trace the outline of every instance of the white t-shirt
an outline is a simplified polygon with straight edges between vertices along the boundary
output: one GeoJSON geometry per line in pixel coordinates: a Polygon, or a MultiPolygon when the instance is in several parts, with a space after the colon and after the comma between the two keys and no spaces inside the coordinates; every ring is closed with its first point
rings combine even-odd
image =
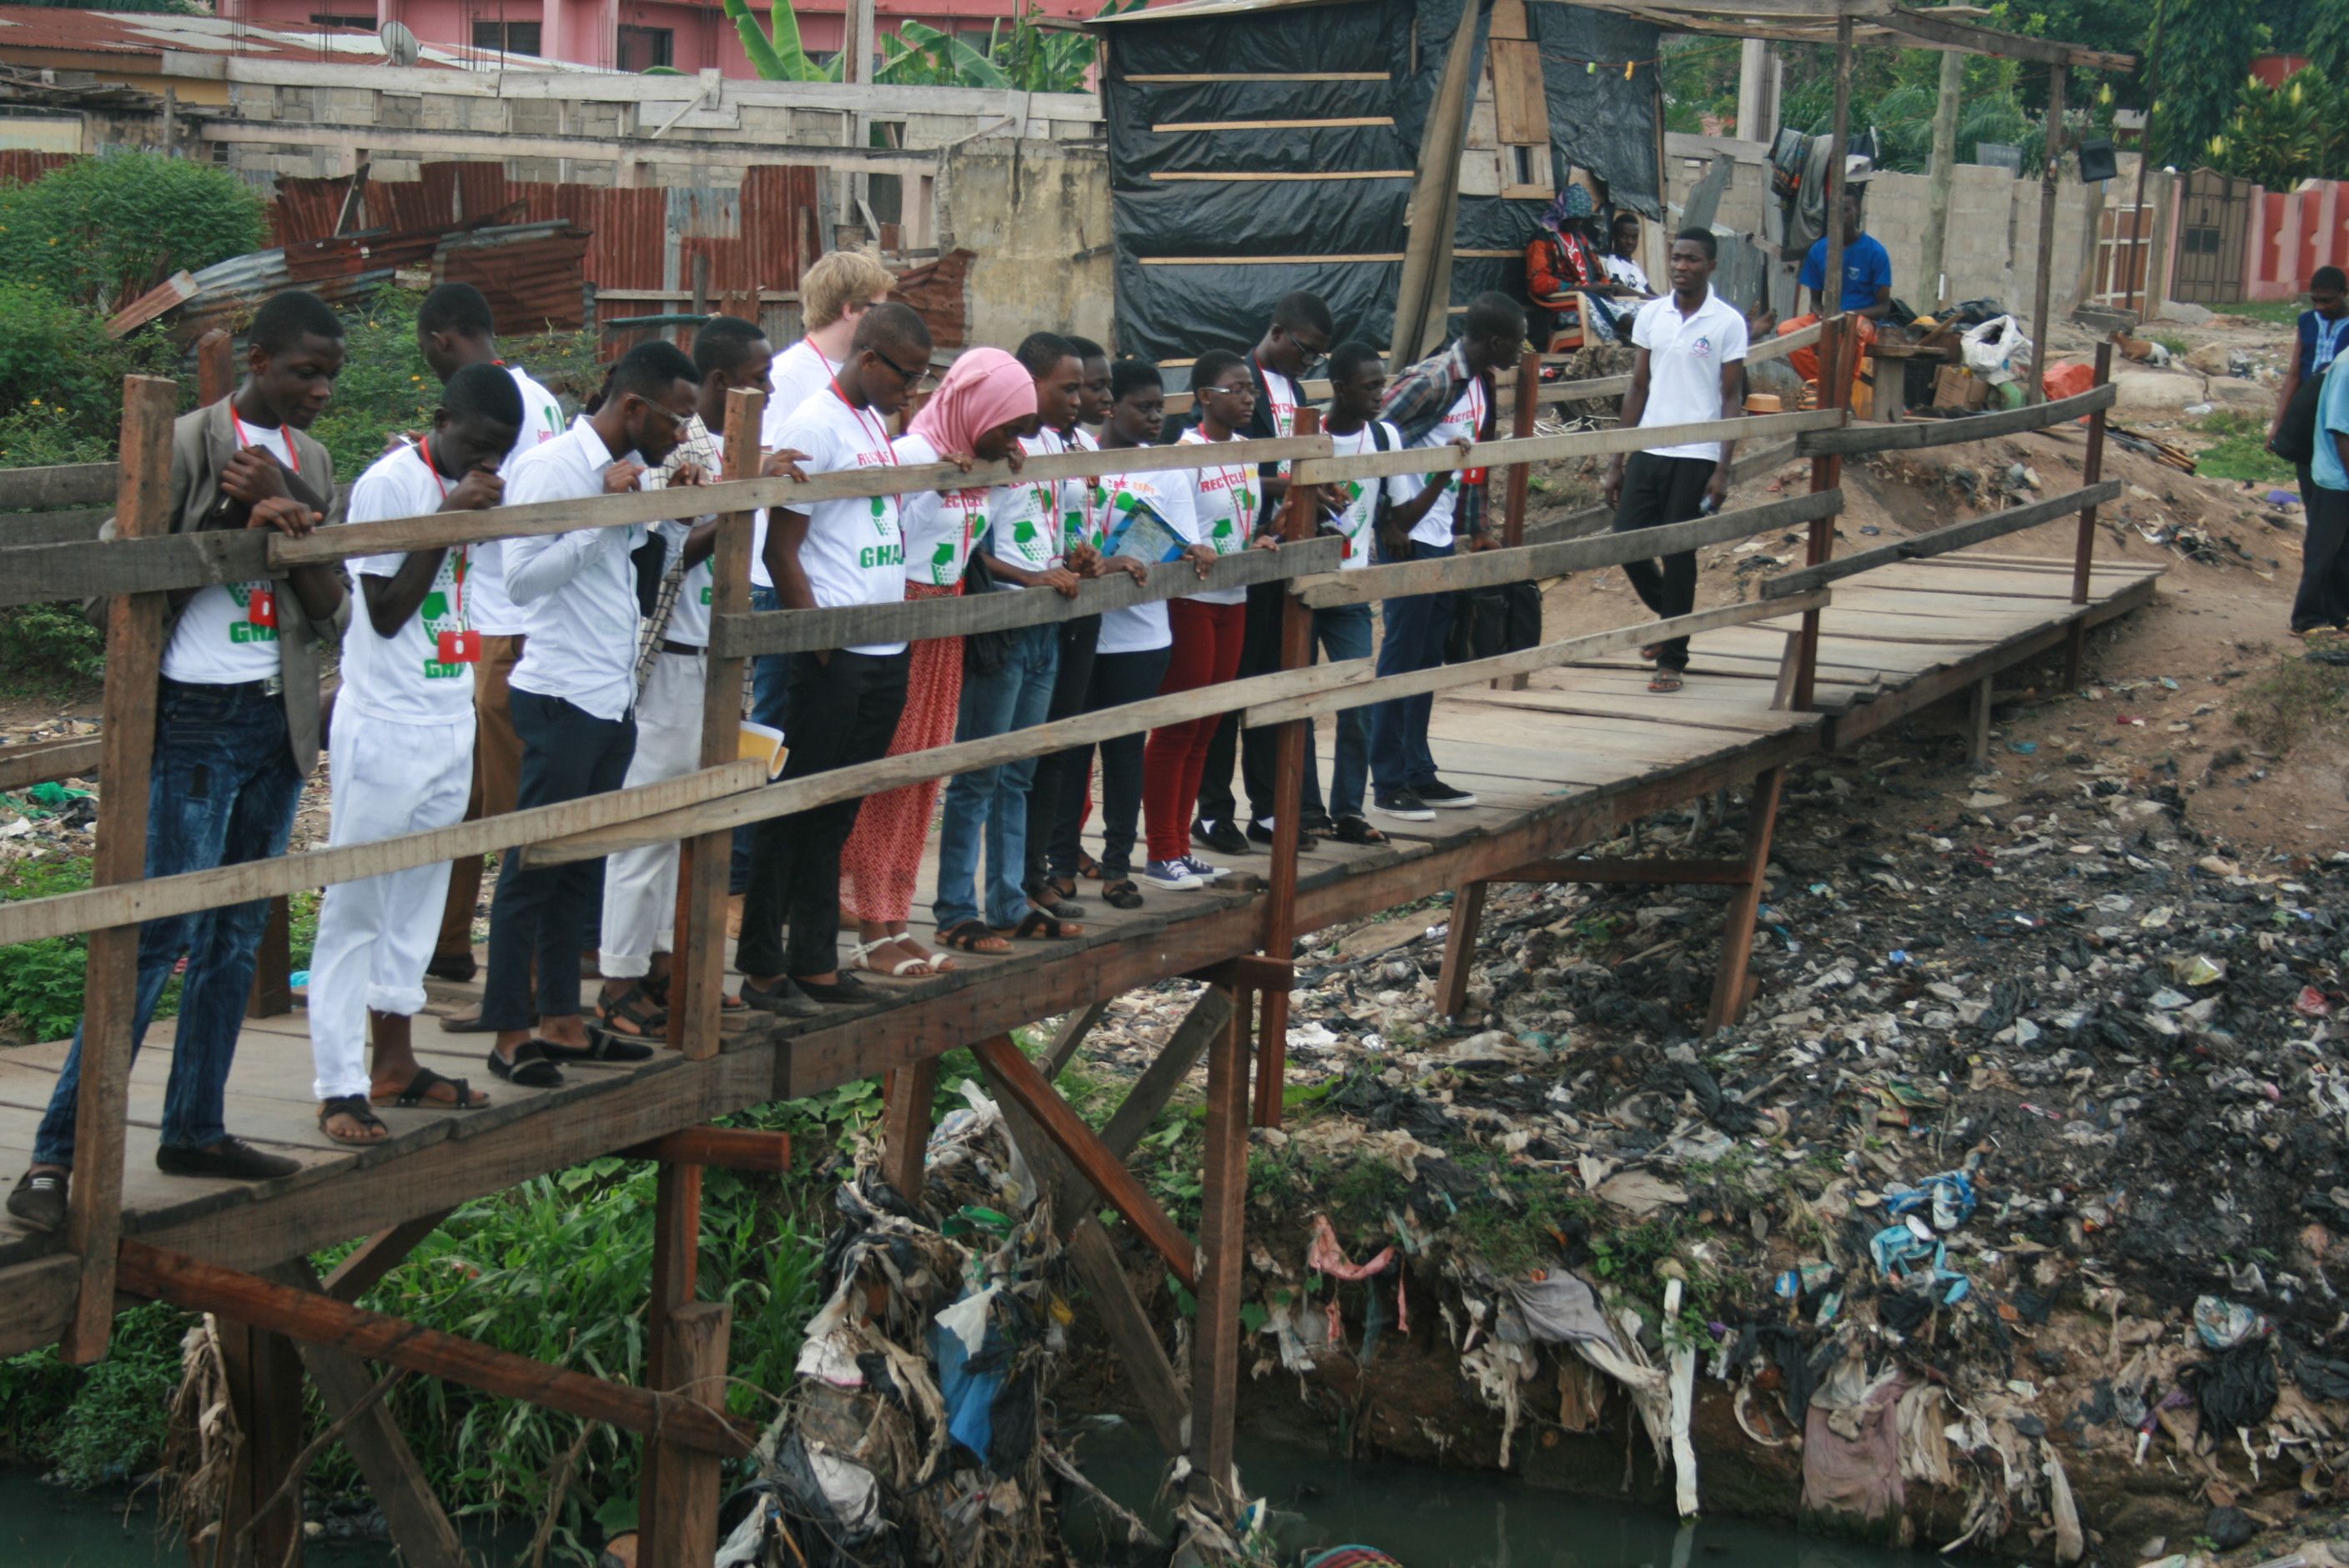
{"type": "MultiPolygon", "coordinates": [[[[1149,505],[1181,539],[1195,543],[1197,536],[1192,500],[1193,488],[1185,472],[1168,471],[1104,476],[1104,507],[1113,510],[1119,498],[1127,496],[1149,505]]],[[[1170,646],[1173,640],[1165,601],[1154,601],[1103,612],[1096,648],[1100,654],[1143,652],[1170,646]]],[[[1146,562],[1154,574],[1162,572],[1188,573],[1194,569],[1186,562],[1162,563],[1146,562]]]]}
{"type": "MultiPolygon", "coordinates": [[[[471,720],[475,662],[441,662],[440,635],[468,630],[471,580],[467,546],[450,547],[419,610],[387,637],[378,633],[362,592],[355,593],[352,617],[342,644],[340,703],[369,717],[408,724],[443,724],[471,720]]],[[[353,485],[346,521],[358,523],[436,513],[445,499],[447,482],[430,469],[417,448],[410,446],[379,459],[353,485]]],[[[404,552],[351,558],[347,564],[354,577],[394,578],[408,560],[404,552]]]]}
{"type": "MultiPolygon", "coordinates": [[[[1064,520],[1066,481],[1016,479],[1011,484],[992,488],[988,494],[986,537],[989,557],[1028,572],[1040,572],[1063,563],[1065,553],[1061,534],[1064,520]]],[[[1048,429],[1019,438],[1020,449],[1030,458],[1062,454],[1067,449],[1058,432],[1048,429]]],[[[1020,586],[999,576],[996,583],[1005,588],[1020,586]]]]}
{"type": "Polygon", "coordinates": [[[1644,271],[1637,262],[1630,258],[1610,255],[1603,258],[1603,265],[1609,278],[1616,283],[1633,288],[1643,294],[1651,294],[1654,292],[1644,271]]]}
{"type": "MultiPolygon", "coordinates": [[[[1305,404],[1302,387],[1285,375],[1262,365],[1260,361],[1254,366],[1263,380],[1268,403],[1269,426],[1274,439],[1295,435],[1297,411],[1305,404]]],[[[1284,478],[1289,473],[1289,464],[1285,460],[1276,465],[1276,472],[1284,478]]]]}
{"type": "MultiPolygon", "coordinates": [[[[803,338],[776,354],[770,365],[771,391],[761,420],[761,447],[769,452],[792,447],[792,443],[782,438],[782,430],[813,395],[829,391],[840,367],[803,338]]],[[[750,577],[753,586],[772,588],[773,583],[763,561],[768,525],[767,512],[761,509],[754,517],[750,577]]]]}
{"type": "MultiPolygon", "coordinates": [[[[1260,494],[1260,484],[1254,463],[1239,462],[1192,470],[1177,470],[1188,473],[1195,540],[1208,545],[1220,557],[1238,554],[1249,548],[1260,494]]],[[[1205,591],[1191,596],[1202,603],[1240,604],[1247,598],[1245,586],[1205,591]]],[[[1209,445],[1208,439],[1195,428],[1183,433],[1177,445],[1209,445]]]]}
{"type": "MultiPolygon", "coordinates": [[[[1079,542],[1090,543],[1098,550],[1103,545],[1107,523],[1105,480],[1098,478],[1072,478],[1064,482],[1062,540],[1064,551],[1072,551],[1079,542]]],[[[1101,449],[1097,440],[1081,427],[1074,428],[1063,438],[1066,451],[1096,454],[1101,449]]]]}
{"type": "MultiPolygon", "coordinates": [[[[474,629],[490,635],[514,635],[523,633],[523,614],[505,592],[502,549],[499,542],[487,542],[472,547],[468,586],[468,613],[474,629]]],[[[501,466],[501,475],[511,476],[515,458],[564,433],[565,427],[556,397],[519,367],[507,366],[523,398],[523,418],[515,445],[501,466]]]]}
{"type": "MultiPolygon", "coordinates": [[[[905,562],[898,496],[884,495],[813,503],[804,511],[811,521],[799,556],[818,605],[826,607],[900,603],[905,598],[905,562]]],[[[896,460],[882,417],[870,408],[853,408],[833,390],[808,399],[778,433],[779,445],[807,454],[802,468],[810,475],[865,468],[894,466],[896,460]]],[[[848,651],[879,657],[899,653],[905,642],[856,645],[848,651]]]]}
{"type": "MultiPolygon", "coordinates": [[[[907,493],[899,497],[905,542],[905,581],[937,586],[951,586],[962,579],[973,543],[985,522],[986,490],[907,493]]],[[[912,468],[946,460],[930,441],[919,435],[910,433],[897,437],[892,444],[898,463],[912,468]]]]}
{"type": "MultiPolygon", "coordinates": [[[[1713,421],[1723,418],[1723,366],[1744,361],[1749,348],[1744,317],[1709,287],[1704,301],[1695,312],[1683,317],[1673,295],[1667,294],[1641,306],[1634,321],[1633,343],[1650,352],[1649,393],[1639,428],[1713,421]]],[[[1723,444],[1710,441],[1646,449],[1652,456],[1718,461],[1723,444]]]]}
{"type": "MultiPolygon", "coordinates": [[[[583,528],[560,534],[511,538],[503,542],[508,589],[523,613],[525,646],[510,681],[518,689],[563,700],[599,718],[616,721],[628,715],[636,695],[634,676],[642,617],[630,554],[644,543],[647,530],[642,525],[583,528]]],[[[515,459],[504,498],[508,504],[581,500],[602,494],[605,471],[624,455],[608,452],[590,420],[582,416],[569,432],[515,459]]]]}
{"type": "MultiPolygon", "coordinates": [[[[1339,487],[1348,499],[1336,524],[1345,540],[1345,553],[1340,562],[1340,570],[1361,569],[1371,564],[1375,547],[1373,526],[1377,506],[1379,480],[1373,479],[1342,481],[1339,487]]],[[[1330,434],[1334,457],[1355,457],[1378,450],[1369,424],[1350,435],[1330,434]]],[[[1419,475],[1399,474],[1385,478],[1386,494],[1390,506],[1406,503],[1418,494],[1423,484],[1419,475]]],[[[1380,421],[1385,427],[1387,450],[1399,449],[1403,443],[1393,425],[1380,421]]]]}
{"type": "MultiPolygon", "coordinates": [[[[663,635],[663,640],[706,649],[714,591],[714,556],[706,558],[683,575],[663,635]]],[[[660,466],[647,470],[639,482],[645,490],[667,489],[670,477],[689,463],[701,469],[705,480],[715,482],[721,478],[722,453],[715,438],[698,414],[685,423],[678,445],[660,466]]],[[[689,520],[670,520],[650,525],[664,542],[663,573],[678,560],[695,526],[714,517],[714,513],[689,520]]]]}
{"type": "MultiPolygon", "coordinates": [[[[160,666],[162,676],[182,684],[228,686],[265,679],[279,674],[278,615],[302,614],[299,604],[280,603],[291,594],[290,584],[266,581],[207,586],[193,593],[182,608],[160,666]]],[[[239,449],[258,445],[272,454],[290,470],[299,472],[286,430],[238,422],[234,425],[239,449]]]]}
{"type": "MultiPolygon", "coordinates": [[[[1481,380],[1473,377],[1464,384],[1459,395],[1445,414],[1416,445],[1423,448],[1441,447],[1460,440],[1477,440],[1487,406],[1481,380]]],[[[1408,535],[1412,542],[1439,547],[1450,546],[1454,541],[1454,517],[1458,495],[1457,481],[1444,490],[1408,535]]]]}

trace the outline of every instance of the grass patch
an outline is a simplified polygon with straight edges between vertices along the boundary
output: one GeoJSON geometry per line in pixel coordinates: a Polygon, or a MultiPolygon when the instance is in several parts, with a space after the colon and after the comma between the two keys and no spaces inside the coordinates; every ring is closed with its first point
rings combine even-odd
{"type": "Polygon", "coordinates": [[[2144,335],[2147,341],[2159,344],[2168,351],[2173,359],[2182,359],[2190,350],[2189,344],[2183,338],[2172,334],[2148,333],[2144,335]]]}
{"type": "Polygon", "coordinates": [[[2278,301],[2243,302],[2213,308],[2219,315],[2282,325],[2293,325],[2301,313],[2310,307],[2304,302],[2294,299],[2278,301]]]}
{"type": "Polygon", "coordinates": [[[2215,443],[2197,455],[2197,472],[2205,477],[2254,483],[2293,483],[2297,478],[2294,467],[2267,449],[2268,425],[2266,419],[2232,409],[2220,409],[2204,418],[2198,427],[2201,433],[2217,438],[2215,443]]]}
{"type": "Polygon", "coordinates": [[[2297,658],[2286,658],[2271,672],[2244,689],[2232,716],[2235,727],[2263,750],[2281,758],[2314,730],[2336,728],[2349,710],[2349,668],[2297,658]]]}

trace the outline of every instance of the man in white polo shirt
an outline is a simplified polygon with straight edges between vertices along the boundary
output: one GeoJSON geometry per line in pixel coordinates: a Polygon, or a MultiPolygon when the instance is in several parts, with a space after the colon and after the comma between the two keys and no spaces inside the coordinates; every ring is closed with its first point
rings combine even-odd
{"type": "MultiPolygon", "coordinates": [[[[1667,263],[1671,293],[1642,305],[1634,323],[1635,368],[1620,415],[1621,425],[1641,428],[1713,421],[1743,416],[1747,332],[1744,315],[1713,292],[1710,283],[1718,255],[1715,239],[1706,229],[1690,228],[1674,239],[1667,263]]],[[[1718,510],[1725,495],[1733,439],[1653,447],[1610,459],[1604,480],[1604,497],[1617,509],[1616,532],[1684,521],[1718,510]]],[[[1693,610],[1697,575],[1696,553],[1692,549],[1655,561],[1630,561],[1624,569],[1640,600],[1661,619],[1685,615],[1693,610]]],[[[1690,655],[1683,636],[1642,650],[1658,666],[1648,689],[1660,693],[1680,691],[1690,655]]]]}
{"type": "MultiPolygon", "coordinates": [[[[512,679],[512,718],[524,748],[517,809],[556,803],[621,789],[635,748],[636,663],[641,614],[631,554],[647,538],[644,525],[619,525],[507,539],[502,544],[507,592],[524,614],[524,649],[512,679]]],[[[605,1036],[602,1047],[590,1040],[580,1008],[580,962],[588,927],[599,912],[604,864],[601,859],[527,870],[511,854],[503,859],[492,914],[482,1023],[498,1036],[487,1064],[495,1075],[524,1087],[551,1087],[563,1081],[556,1061],[603,1054],[616,1060],[647,1058],[650,1048],[605,1036]]],[[[635,346],[616,365],[600,407],[561,437],[523,455],[507,475],[506,504],[581,500],[634,485],[645,469],[665,460],[697,407],[698,384],[692,362],[672,344],[656,340],[635,346]]]]}
{"type": "MultiPolygon", "coordinates": [[[[794,1018],[812,1016],[822,1006],[868,1000],[876,994],[838,967],[840,853],[854,824],[860,801],[853,799],[762,821],[756,834],[737,961],[745,1004],[794,1018]]],[[[896,466],[887,425],[926,374],[933,340],[919,315],[902,304],[882,303],[864,313],[846,358],[824,392],[808,399],[777,433],[778,444],[800,454],[805,475],[896,466]]],[[[796,610],[903,603],[905,596],[902,525],[895,494],[812,502],[803,510],[773,508],[763,556],[784,608],[796,610]]],[[[898,641],[792,654],[790,748],[782,777],[786,780],[880,758],[893,739],[907,688],[907,645],[898,641]]]]}

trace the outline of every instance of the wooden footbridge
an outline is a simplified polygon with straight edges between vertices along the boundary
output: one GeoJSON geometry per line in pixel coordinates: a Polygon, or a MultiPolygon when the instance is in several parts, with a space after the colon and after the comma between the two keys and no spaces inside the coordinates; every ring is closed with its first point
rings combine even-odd
{"type": "MultiPolygon", "coordinates": [[[[751,394],[730,409],[726,480],[699,493],[723,512],[703,770],[672,781],[389,841],[150,881],[140,877],[163,594],[172,588],[470,539],[654,521],[677,504],[660,493],[339,527],[306,538],[162,536],[172,384],[129,383],[119,469],[106,474],[120,538],[22,544],[0,552],[0,604],[110,593],[96,887],[0,907],[0,944],[88,931],[85,1075],[69,1228],[51,1237],[0,1226],[0,1355],[57,1341],[73,1361],[101,1357],[119,1303],[154,1297],[218,1315],[249,1447],[235,1491],[263,1562],[283,1561],[299,1509],[274,1500],[299,1446],[305,1372],[337,1416],[409,1563],[453,1565],[456,1539],[388,1418],[367,1406],[374,1361],[538,1402],[647,1435],[646,1562],[708,1563],[722,1466],[755,1436],[722,1413],[729,1308],[695,1296],[699,1173],[708,1165],[776,1168],[777,1139],[709,1126],[725,1112],[885,1072],[887,1173],[917,1194],[937,1057],[970,1046],[1066,1216],[1071,1258],[1164,1441],[1189,1454],[1203,1503],[1230,1508],[1248,1126],[1279,1121],[1291,954],[1299,935],[1445,890],[1455,894],[1442,993],[1451,1009],[1463,999],[1485,887],[1516,880],[1688,882],[1732,887],[1711,1017],[1737,1016],[1784,769],[2054,651],[2076,668],[2086,628],[2148,602],[2153,573],[2094,565],[2095,509],[2118,490],[2100,478],[2108,350],[2092,392],[2045,406],[1936,423],[1853,425],[1836,408],[1656,431],[1531,436],[1532,376],[1521,376],[1517,436],[1480,446],[1468,460],[1511,475],[1506,547],[1449,560],[1337,573],[1334,542],[1309,539],[1313,486],[1446,463],[1423,450],[1337,459],[1312,431],[1250,449],[1295,463],[1287,547],[1224,561],[1207,586],[1280,579],[1290,587],[1279,672],[774,786],[734,755],[742,660],[750,655],[1030,624],[1193,589],[1190,570],[1090,583],[1074,601],[1037,593],[751,615],[746,602],[751,508],[1003,477],[935,468],[760,480],[751,394]],[[573,1066],[552,1091],[498,1087],[492,1108],[464,1113],[385,1109],[392,1139],[354,1152],[316,1131],[305,1031],[297,1015],[253,1021],[230,1080],[232,1129],[304,1162],[295,1176],[253,1185],[168,1179],[151,1166],[171,1036],[159,1025],[134,1067],[129,1007],[138,922],[495,850],[554,861],[668,839],[686,843],[671,1048],[643,1067],[573,1066]],[[723,1026],[726,842],[735,826],[824,802],[1225,710],[1278,731],[1279,836],[1249,887],[1151,896],[1143,910],[1092,918],[1082,938],[964,959],[952,975],[886,985],[887,1000],[799,1024],[723,1026]],[[660,1161],[649,1387],[629,1387],[511,1356],[353,1305],[458,1203],[609,1153],[660,1161]],[[1760,598],[1404,676],[1307,659],[1310,607],[1585,572],[1795,526],[1808,530],[1807,564],[1764,583],[1760,598]],[[2086,419],[2082,480],[2071,492],[1838,559],[1832,549],[1842,458],[1974,440],[2086,419]],[[1633,536],[1524,538],[1525,466],[1727,435],[1746,443],[1746,468],[1810,458],[1810,492],[1633,536]],[[1371,848],[1299,847],[1294,830],[1307,717],[1430,691],[1438,764],[1482,801],[1371,848]],[[1050,1082],[1110,998],[1178,975],[1209,984],[1195,1010],[1102,1133],[1086,1128],[1050,1082]],[[1188,1235],[1127,1170],[1123,1156],[1204,1055],[1207,1108],[1200,1224],[1188,1235]],[[1750,792],[1744,850],[1735,860],[1677,861],[1576,858],[1640,816],[1738,786],[1750,792]],[[1198,1295],[1186,1399],[1094,1213],[1106,1206],[1198,1295]],[[2070,565],[1993,553],[2001,535],[2075,514],[2077,554],[2070,565]],[[1695,638],[1687,690],[1651,697],[1636,648],[1683,633],[1695,638]],[[1063,1019],[1049,1060],[1022,1054],[1012,1029],[1063,1019]],[[358,1237],[365,1243],[324,1280],[305,1256],[358,1237]]],[[[65,1050],[56,1044],[0,1053],[0,1161],[20,1170],[65,1050]]],[[[1031,459],[1030,480],[1198,464],[1200,448],[1031,459]]],[[[443,1036],[419,1020],[424,1059],[453,1074],[478,1067],[481,1037],[443,1036]]],[[[73,480],[50,471],[7,491],[70,499],[73,480]]],[[[0,758],[12,788],[45,775],[37,755],[0,758]]]]}

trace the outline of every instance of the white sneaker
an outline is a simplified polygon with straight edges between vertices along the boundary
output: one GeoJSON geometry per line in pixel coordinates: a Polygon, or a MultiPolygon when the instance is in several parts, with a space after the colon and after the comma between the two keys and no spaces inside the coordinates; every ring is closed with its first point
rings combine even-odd
{"type": "Polygon", "coordinates": [[[1192,871],[1187,856],[1172,861],[1149,861],[1138,880],[1154,887],[1170,891],[1195,889],[1205,885],[1205,879],[1192,871]]]}
{"type": "Polygon", "coordinates": [[[1229,874],[1228,869],[1215,866],[1204,861],[1194,856],[1185,855],[1181,862],[1187,871],[1204,883],[1211,883],[1221,880],[1229,874]]]}

